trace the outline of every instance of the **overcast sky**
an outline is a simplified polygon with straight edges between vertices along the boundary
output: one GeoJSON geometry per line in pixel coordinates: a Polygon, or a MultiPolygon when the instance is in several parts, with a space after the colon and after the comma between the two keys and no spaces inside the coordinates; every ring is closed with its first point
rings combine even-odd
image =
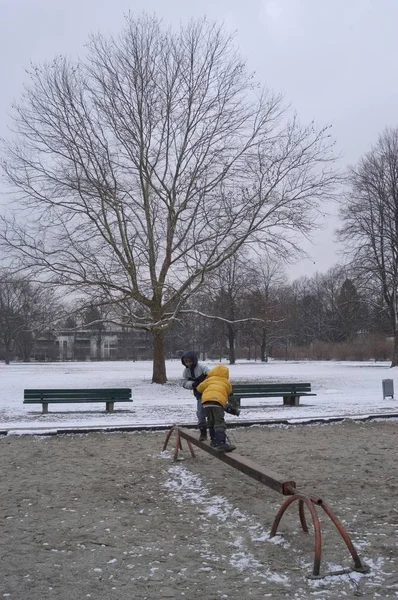
{"type": "MultiPolygon", "coordinates": [[[[95,0],[0,0],[0,136],[6,136],[11,103],[19,97],[26,78],[25,70],[31,62],[41,62],[61,53],[74,57],[84,54],[84,45],[91,32],[116,33],[123,27],[124,16],[128,11],[156,13],[172,24],[203,15],[225,23],[228,29],[237,32],[237,40],[243,54],[260,81],[277,92],[282,92],[304,123],[314,119],[319,125],[332,124],[341,166],[353,164],[377,139],[379,133],[387,126],[398,126],[398,0],[95,0]]],[[[314,245],[302,244],[313,257],[289,269],[289,275],[293,278],[325,271],[339,260],[336,256],[337,247],[333,242],[333,231],[337,225],[334,207],[329,207],[329,215],[323,219],[323,229],[314,235],[314,245]]]]}

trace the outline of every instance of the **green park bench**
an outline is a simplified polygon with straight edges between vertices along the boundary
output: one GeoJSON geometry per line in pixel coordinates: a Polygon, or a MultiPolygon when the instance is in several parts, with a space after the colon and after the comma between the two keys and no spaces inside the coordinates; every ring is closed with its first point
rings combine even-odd
{"type": "Polygon", "coordinates": [[[232,393],[229,398],[229,402],[235,407],[250,408],[245,406],[241,407],[241,398],[258,398],[279,397],[283,397],[283,405],[290,406],[299,406],[299,401],[301,396],[317,396],[311,392],[311,383],[255,383],[240,383],[232,384],[232,393]]]}
{"type": "Polygon", "coordinates": [[[48,414],[48,404],[83,403],[96,403],[105,402],[107,412],[113,412],[115,402],[132,402],[131,393],[131,388],[111,388],[101,389],[28,389],[24,390],[24,404],[42,404],[42,414],[48,414]]]}

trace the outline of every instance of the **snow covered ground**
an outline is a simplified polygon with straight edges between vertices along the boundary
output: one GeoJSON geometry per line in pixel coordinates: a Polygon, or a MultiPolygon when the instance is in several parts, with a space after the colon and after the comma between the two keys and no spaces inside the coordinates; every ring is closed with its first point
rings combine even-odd
{"type": "MultiPolygon", "coordinates": [[[[156,426],[196,422],[195,401],[192,394],[179,385],[183,368],[179,360],[169,360],[167,364],[168,383],[164,385],[151,384],[152,362],[122,362],[0,364],[0,429],[5,430],[47,429],[85,427],[156,426]],[[41,405],[23,405],[23,391],[27,388],[94,388],[99,387],[131,387],[133,404],[115,404],[115,413],[106,414],[104,404],[60,405],[49,405],[49,414],[41,415],[41,405]]],[[[310,382],[315,396],[301,399],[299,407],[283,407],[281,398],[271,398],[264,400],[248,400],[241,402],[252,407],[242,411],[239,418],[227,416],[228,421],[288,420],[292,422],[345,416],[349,417],[398,413],[398,399],[382,398],[382,379],[394,379],[398,369],[389,367],[389,363],[359,362],[317,362],[271,361],[267,364],[251,361],[239,361],[236,365],[230,366],[231,381],[263,381],[310,382]]]]}
{"type": "MultiPolygon", "coordinates": [[[[75,590],[79,597],[118,598],[198,597],[205,589],[209,598],[283,598],[329,600],[345,597],[396,598],[398,583],[394,542],[397,532],[396,511],[390,499],[396,497],[395,419],[362,426],[351,422],[322,427],[280,427],[241,429],[234,432],[238,447],[252,458],[283,472],[288,467],[303,485],[327,497],[338,510],[364,562],[371,567],[370,574],[350,573],[315,581],[305,578],[312,567],[312,541],[300,535],[296,520],[287,515],[281,537],[270,539],[268,532],[279,505],[272,494],[258,494],[251,480],[232,470],[227,477],[221,470],[208,467],[213,459],[204,453],[200,460],[175,464],[169,451],[160,453],[165,433],[39,437],[15,435],[65,429],[105,427],[166,426],[175,423],[194,423],[196,403],[191,393],[180,386],[182,364],[176,360],[167,362],[168,383],[162,386],[151,383],[151,362],[58,363],[0,365],[0,429],[14,435],[1,438],[5,485],[1,499],[4,515],[4,580],[0,585],[0,597],[48,597],[70,598],[75,590]],[[50,414],[42,415],[40,405],[23,405],[24,388],[132,387],[133,404],[116,404],[114,414],[105,413],[104,404],[49,405],[50,414]]],[[[398,415],[398,400],[382,396],[382,379],[394,379],[397,370],[386,363],[342,362],[292,362],[272,361],[267,364],[242,361],[230,368],[231,381],[310,381],[316,396],[303,398],[299,407],[283,407],[281,398],[245,402],[258,407],[243,410],[240,418],[226,416],[229,421],[304,421],[373,415],[398,415]]],[[[322,556],[325,571],[345,568],[349,563],[348,553],[327,534],[322,556]]]]}

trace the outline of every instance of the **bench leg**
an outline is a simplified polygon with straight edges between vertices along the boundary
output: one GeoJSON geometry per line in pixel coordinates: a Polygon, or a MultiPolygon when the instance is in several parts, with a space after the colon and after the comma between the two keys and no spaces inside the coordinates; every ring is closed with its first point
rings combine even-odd
{"type": "Polygon", "coordinates": [[[47,414],[48,412],[48,403],[42,403],[42,414],[47,414]]]}
{"type": "Polygon", "coordinates": [[[108,402],[106,402],[106,411],[109,412],[113,412],[114,410],[114,402],[112,401],[108,402]]]}
{"type": "Polygon", "coordinates": [[[299,406],[299,402],[300,396],[284,396],[283,399],[283,405],[288,406],[299,406]]]}

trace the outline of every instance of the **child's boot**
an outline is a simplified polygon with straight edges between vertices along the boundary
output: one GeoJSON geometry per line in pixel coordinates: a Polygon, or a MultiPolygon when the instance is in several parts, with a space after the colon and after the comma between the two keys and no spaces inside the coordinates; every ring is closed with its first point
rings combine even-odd
{"type": "Polygon", "coordinates": [[[220,430],[215,432],[215,447],[218,451],[223,452],[230,452],[237,448],[233,445],[228,441],[227,440],[225,431],[220,430]]]}
{"type": "Polygon", "coordinates": [[[210,443],[211,446],[214,447],[216,446],[215,430],[214,427],[209,427],[210,443]]]}
{"type": "Polygon", "coordinates": [[[206,441],[207,439],[207,431],[206,426],[200,426],[199,428],[200,432],[199,441],[206,441]]]}

